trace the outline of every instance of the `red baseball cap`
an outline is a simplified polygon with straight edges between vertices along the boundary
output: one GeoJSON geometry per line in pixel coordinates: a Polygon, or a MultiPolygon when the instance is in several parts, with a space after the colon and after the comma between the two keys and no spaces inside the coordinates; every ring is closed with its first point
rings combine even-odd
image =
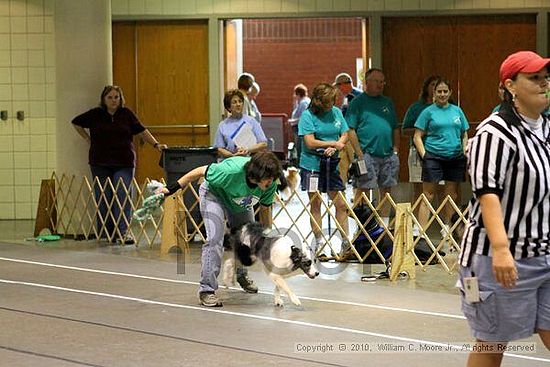
{"type": "Polygon", "coordinates": [[[543,58],[535,52],[529,51],[519,51],[508,56],[500,66],[500,80],[503,84],[506,79],[511,79],[519,73],[521,72],[526,73],[534,73],[539,71],[545,67],[550,63],[550,58],[543,58]]]}

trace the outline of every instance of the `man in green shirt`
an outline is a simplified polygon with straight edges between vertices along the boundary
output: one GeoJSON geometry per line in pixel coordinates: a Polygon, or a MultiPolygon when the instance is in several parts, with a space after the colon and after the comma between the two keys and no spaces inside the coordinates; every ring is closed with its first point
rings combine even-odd
{"type": "MultiPolygon", "coordinates": [[[[207,243],[202,247],[201,268],[201,277],[199,291],[199,298],[202,305],[209,307],[221,307],[222,303],[215,293],[218,287],[217,278],[220,272],[223,253],[223,240],[225,232],[225,221],[226,217],[231,228],[254,221],[253,205],[260,203],[260,222],[264,225],[270,227],[272,223],[271,207],[277,188],[276,180],[281,176],[281,166],[277,157],[272,152],[260,152],[250,157],[234,157],[228,158],[221,162],[195,168],[181,178],[175,183],[159,191],[168,195],[172,194],[200,178],[206,178],[199,188],[200,204],[200,210],[203,218],[207,236],[207,243]]],[[[237,281],[246,292],[255,293],[259,290],[248,277],[246,269],[240,267],[237,271],[237,281]]]]}
{"type": "Polygon", "coordinates": [[[362,193],[372,189],[380,188],[380,199],[397,184],[397,176],[399,169],[398,151],[399,147],[399,132],[397,118],[393,102],[389,98],[382,95],[385,83],[385,77],[381,69],[371,68],[365,74],[365,80],[364,93],[353,99],[345,116],[349,126],[349,138],[356,155],[360,161],[364,160],[366,173],[364,172],[353,181],[356,189],[355,202],[359,200],[362,193]]]}

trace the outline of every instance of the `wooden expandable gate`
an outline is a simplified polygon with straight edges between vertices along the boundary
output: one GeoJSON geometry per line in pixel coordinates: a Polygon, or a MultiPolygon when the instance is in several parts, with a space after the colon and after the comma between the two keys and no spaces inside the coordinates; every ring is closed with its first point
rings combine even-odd
{"type": "MultiPolygon", "coordinates": [[[[165,201],[163,205],[146,220],[138,221],[124,214],[124,206],[129,205],[132,213],[142,205],[144,199],[151,195],[146,188],[148,180],[140,186],[134,178],[129,188],[121,181],[100,183],[97,178],[91,181],[88,177],[77,177],[73,175],[58,175],[54,173],[50,180],[43,180],[40,200],[36,221],[36,232],[45,227],[67,238],[115,242],[129,235],[134,238],[137,246],[160,247],[161,253],[167,253],[175,246],[187,251],[189,243],[205,244],[204,224],[198,212],[199,198],[196,186],[190,185],[165,201]],[[122,234],[117,225],[123,221],[127,224],[128,232],[122,234]],[[114,231],[107,231],[108,222],[114,224],[114,231]],[[100,209],[103,204],[107,209],[103,215],[100,209]],[[118,191],[123,195],[109,195],[118,191]]],[[[456,269],[461,233],[466,221],[467,209],[461,210],[448,195],[435,209],[423,194],[414,203],[396,204],[388,193],[379,203],[374,203],[364,193],[362,199],[372,213],[362,223],[353,211],[354,206],[347,201],[343,192],[337,193],[345,203],[349,214],[350,234],[346,235],[336,219],[334,201],[325,201],[323,194],[318,192],[313,196],[321,201],[321,223],[313,222],[323,229],[323,245],[316,249],[317,255],[327,253],[337,261],[365,262],[373,252],[383,263],[384,255],[380,249],[382,243],[389,240],[394,246],[394,256],[397,247],[424,271],[430,264],[438,264],[451,274],[456,269]],[[422,203],[427,206],[431,214],[427,225],[423,229],[415,214],[422,203]],[[447,231],[439,231],[446,226],[439,213],[449,206],[455,213],[447,231]],[[380,234],[373,240],[363,225],[373,219],[378,223],[380,234]],[[358,252],[355,243],[360,236],[369,242],[368,251],[358,252]],[[379,213],[388,210],[396,214],[387,224],[379,213]],[[340,251],[343,243],[351,244],[350,249],[345,259],[340,251]],[[412,226],[416,226],[422,236],[412,237],[412,226]],[[417,256],[417,249],[423,246],[423,256],[417,256]]],[[[272,211],[273,221],[273,230],[282,235],[290,235],[297,243],[310,245],[315,239],[310,225],[311,209],[308,197],[295,190],[289,197],[276,196],[272,211]]]]}

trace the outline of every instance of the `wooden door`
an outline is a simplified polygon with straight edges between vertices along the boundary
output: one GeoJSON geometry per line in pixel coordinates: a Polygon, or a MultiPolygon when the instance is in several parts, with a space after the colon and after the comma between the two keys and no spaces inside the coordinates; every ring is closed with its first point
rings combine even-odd
{"type": "MultiPolygon", "coordinates": [[[[113,24],[113,66],[115,83],[124,89],[128,107],[134,110],[142,122],[159,141],[170,146],[200,146],[209,144],[208,71],[208,27],[206,21],[144,22],[118,22],[113,24]]],[[[136,178],[140,183],[146,178],[159,178],[164,176],[164,170],[158,165],[160,154],[149,145],[135,140],[137,156],[136,178]]]]}
{"type": "MultiPolygon", "coordinates": [[[[392,98],[395,104],[398,117],[401,121],[408,106],[417,100],[423,80],[430,75],[442,75],[450,81],[453,91],[452,99],[463,109],[472,127],[468,133],[475,132],[475,124],[488,116],[494,106],[499,103],[497,93],[499,66],[507,55],[520,49],[534,50],[536,38],[536,17],[532,14],[514,15],[423,17],[392,17],[384,18],[382,27],[383,41],[383,69],[388,83],[385,89],[385,94],[392,98]]],[[[400,181],[408,181],[407,159],[409,139],[404,137],[401,141],[400,154],[400,181]]]]}

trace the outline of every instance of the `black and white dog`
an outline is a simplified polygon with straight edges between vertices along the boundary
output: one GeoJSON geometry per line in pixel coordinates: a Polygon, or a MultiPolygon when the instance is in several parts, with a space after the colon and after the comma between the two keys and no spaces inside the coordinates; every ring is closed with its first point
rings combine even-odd
{"type": "Polygon", "coordinates": [[[235,264],[235,258],[244,266],[250,266],[258,260],[262,261],[266,272],[275,285],[274,300],[276,306],[284,306],[280,291],[284,291],[295,305],[301,305],[300,300],[289,287],[284,278],[291,275],[296,270],[301,269],[309,278],[313,279],[320,274],[313,264],[308,251],[304,251],[296,246],[290,237],[286,236],[269,237],[264,234],[265,227],[258,223],[248,223],[237,229],[233,229],[230,233],[226,234],[224,240],[224,248],[234,250],[234,256],[230,256],[224,263],[224,270],[223,281],[226,286],[233,285],[235,264]]]}

